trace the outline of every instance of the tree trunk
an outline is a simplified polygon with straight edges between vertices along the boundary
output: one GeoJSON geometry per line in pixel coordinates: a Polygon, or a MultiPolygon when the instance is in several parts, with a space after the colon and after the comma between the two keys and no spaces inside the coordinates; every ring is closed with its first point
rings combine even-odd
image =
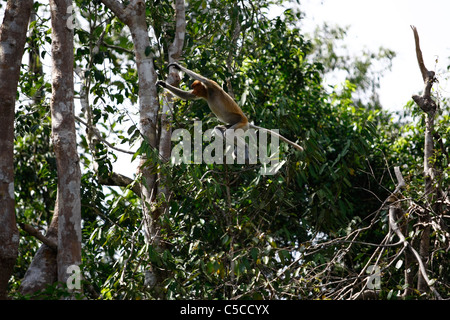
{"type": "MultiPolygon", "coordinates": [[[[160,240],[160,216],[167,212],[170,195],[169,182],[169,177],[164,173],[166,172],[163,167],[159,172],[158,177],[157,193],[155,201],[158,202],[151,214],[151,220],[153,244],[160,253],[168,247],[160,240]]],[[[172,113],[174,106],[173,95],[167,94],[162,101],[162,105],[159,146],[159,154],[161,159],[164,163],[168,163],[170,159],[171,153],[172,122],[172,113]]],[[[168,50],[169,64],[173,62],[178,62],[182,54],[184,43],[186,27],[185,8],[184,0],[175,0],[175,21],[176,27],[174,39],[168,50]]],[[[155,291],[159,298],[164,298],[163,289],[158,286],[168,277],[167,272],[154,270],[150,270],[151,274],[146,275],[156,280],[155,291]]],[[[174,86],[179,86],[180,80],[179,71],[171,67],[166,81],[174,86]]]]}
{"type": "MultiPolygon", "coordinates": [[[[174,106],[173,95],[167,92],[164,96],[162,103],[159,149],[159,153],[160,157],[164,163],[168,163],[171,155],[172,118],[172,113],[174,106]]],[[[179,62],[184,44],[186,25],[184,0],[175,0],[175,10],[176,14],[175,21],[176,27],[174,39],[168,50],[169,64],[175,62],[179,62]]],[[[156,221],[167,208],[170,192],[168,185],[168,177],[164,174],[164,170],[160,170],[159,175],[158,192],[155,200],[159,203],[152,214],[152,218],[156,221]]],[[[171,67],[166,82],[176,87],[179,85],[181,79],[179,73],[175,68],[171,67]]],[[[157,226],[157,221],[152,223],[157,226]]],[[[155,234],[159,234],[158,230],[155,234]]]]}
{"type": "Polygon", "coordinates": [[[52,27],[52,58],[53,62],[51,111],[52,121],[52,139],[57,163],[58,181],[58,187],[55,214],[58,219],[58,246],[57,259],[58,281],[65,283],[71,275],[68,268],[81,263],[81,204],[80,193],[81,175],[77,150],[74,110],[74,93],[73,70],[74,57],[73,50],[73,30],[71,22],[71,12],[69,8],[72,4],[72,0],[50,0],[50,4],[52,27]]]}
{"type": "MultiPolygon", "coordinates": [[[[434,188],[433,184],[436,183],[434,166],[432,162],[432,159],[434,151],[433,135],[434,129],[434,110],[426,112],[425,119],[425,134],[424,157],[425,194],[428,202],[427,208],[432,208],[436,200],[434,196],[434,188]]],[[[430,245],[430,211],[426,209],[419,218],[419,221],[421,225],[422,232],[419,245],[419,254],[426,265],[429,259],[430,245]]],[[[421,292],[425,292],[428,291],[428,286],[423,276],[419,274],[417,289],[421,292]]]]}
{"type": "MultiPolygon", "coordinates": [[[[438,107],[431,96],[431,89],[435,80],[435,72],[427,70],[424,63],[422,53],[420,47],[419,36],[415,27],[412,28],[414,34],[417,59],[424,83],[424,90],[422,96],[415,95],[412,97],[416,104],[425,112],[425,126],[424,161],[425,193],[428,205],[419,219],[421,231],[422,231],[419,246],[419,253],[422,260],[426,266],[429,259],[430,235],[430,212],[433,207],[436,200],[434,195],[436,191],[434,185],[436,182],[436,176],[433,162],[434,150],[434,143],[433,139],[435,114],[438,107]]],[[[418,285],[417,287],[420,292],[424,292],[428,291],[428,285],[424,276],[419,272],[418,285]]]]}
{"type": "MultiPolygon", "coordinates": [[[[140,131],[147,144],[154,150],[158,150],[157,129],[157,124],[159,108],[159,102],[156,85],[157,75],[153,63],[151,50],[151,46],[148,35],[148,29],[146,21],[146,8],[144,0],[131,0],[127,6],[124,6],[119,2],[115,0],[101,0],[119,19],[129,27],[134,45],[139,83],[139,99],[140,131]]],[[[154,163],[145,156],[141,156],[140,162],[138,168],[138,173],[141,177],[141,194],[145,236],[149,242],[153,244],[156,248],[160,245],[159,239],[159,229],[155,224],[155,220],[152,216],[153,206],[153,202],[156,196],[156,175],[154,172],[154,163]]],[[[150,277],[155,277],[153,273],[150,277]]],[[[158,156],[155,152],[154,157],[158,156]]]]}
{"type": "Polygon", "coordinates": [[[21,60],[23,55],[26,38],[27,28],[33,0],[9,0],[6,5],[3,23],[0,29],[0,299],[5,299],[7,295],[7,285],[15,264],[18,252],[19,238],[15,215],[14,182],[14,164],[13,160],[15,100],[20,73],[21,60]]]}
{"type": "MultiPolygon", "coordinates": [[[[139,98],[140,130],[142,135],[153,150],[158,150],[157,129],[157,124],[159,108],[159,102],[155,84],[157,80],[157,76],[154,67],[151,53],[149,52],[150,44],[148,36],[148,29],[145,17],[145,2],[138,0],[130,2],[135,5],[136,14],[129,26],[130,28],[135,51],[139,81],[139,98]]],[[[141,193],[143,205],[143,213],[146,223],[146,234],[148,239],[157,246],[159,245],[159,235],[158,228],[153,224],[154,220],[152,216],[152,204],[156,194],[156,175],[154,172],[154,164],[148,161],[149,159],[145,156],[141,156],[138,172],[142,177],[141,193]]]]}
{"type": "MultiPolygon", "coordinates": [[[[19,289],[20,293],[24,295],[33,294],[46,288],[47,286],[52,284],[57,281],[57,251],[44,244],[42,244],[40,248],[39,248],[26,272],[19,289]]],[[[46,237],[54,242],[57,242],[58,232],[58,216],[55,214],[47,231],[46,237]]]]}
{"type": "MultiPolygon", "coordinates": [[[[159,142],[157,134],[159,105],[159,100],[156,86],[157,76],[152,60],[151,45],[149,41],[145,12],[145,2],[141,0],[132,0],[126,7],[115,0],[101,0],[105,5],[123,22],[129,27],[134,45],[139,82],[139,97],[140,131],[146,141],[154,151],[159,150],[159,154],[155,153],[154,157],[160,156],[163,160],[170,158],[171,136],[170,114],[172,109],[171,101],[163,104],[161,124],[161,136],[159,142]]],[[[138,169],[138,174],[142,177],[141,190],[141,195],[143,206],[143,215],[146,239],[158,251],[162,251],[162,245],[160,237],[160,228],[158,221],[163,209],[154,205],[162,195],[164,203],[167,199],[169,193],[166,186],[164,177],[160,176],[160,184],[158,189],[156,182],[157,176],[154,172],[154,165],[148,157],[142,155],[138,169]]],[[[175,38],[169,49],[169,62],[177,61],[181,55],[184,42],[185,30],[185,7],[183,0],[176,0],[175,6],[176,10],[176,29],[175,38]]],[[[170,74],[168,81],[174,84],[180,81],[178,71],[170,74]]],[[[162,278],[151,269],[148,273],[148,278],[156,279],[156,283],[160,283],[162,278]]],[[[155,283],[155,281],[147,281],[151,283],[155,283]]]]}
{"type": "MultiPolygon", "coordinates": [[[[168,92],[162,102],[161,131],[159,150],[161,158],[166,162],[169,160],[171,153],[171,140],[172,126],[171,117],[174,104],[172,97],[174,96],[168,92]]],[[[176,28],[174,40],[169,47],[169,63],[178,62],[181,56],[184,43],[186,28],[185,7],[184,0],[176,0],[175,6],[176,12],[176,28]]],[[[180,80],[179,72],[175,68],[171,67],[166,81],[173,86],[179,86],[180,80]]],[[[161,191],[165,194],[165,187],[163,187],[161,191]]]]}

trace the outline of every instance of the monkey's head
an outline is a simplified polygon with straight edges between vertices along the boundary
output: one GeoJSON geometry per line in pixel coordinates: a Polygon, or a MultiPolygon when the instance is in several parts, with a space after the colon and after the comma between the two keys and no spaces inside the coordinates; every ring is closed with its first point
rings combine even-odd
{"type": "Polygon", "coordinates": [[[207,91],[205,85],[201,82],[197,80],[196,80],[192,83],[191,88],[193,89],[192,93],[197,96],[202,98],[207,99],[207,91]]]}

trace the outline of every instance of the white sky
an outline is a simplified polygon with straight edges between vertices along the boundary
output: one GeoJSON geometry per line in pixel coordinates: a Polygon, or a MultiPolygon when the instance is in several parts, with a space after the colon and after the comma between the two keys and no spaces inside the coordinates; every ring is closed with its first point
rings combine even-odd
{"type": "Polygon", "coordinates": [[[414,25],[418,30],[425,64],[428,69],[440,72],[440,95],[449,96],[450,88],[446,80],[449,74],[445,73],[450,62],[450,1],[446,0],[370,0],[302,0],[300,9],[307,14],[302,24],[307,32],[324,22],[334,23],[343,26],[350,26],[346,42],[349,48],[357,51],[367,48],[377,51],[380,46],[396,51],[397,55],[393,62],[392,71],[385,74],[381,81],[380,97],[383,107],[389,110],[400,110],[411,97],[422,90],[423,84],[416,58],[413,34],[410,25],[414,25]],[[436,66],[436,58],[439,58],[436,66]]]}

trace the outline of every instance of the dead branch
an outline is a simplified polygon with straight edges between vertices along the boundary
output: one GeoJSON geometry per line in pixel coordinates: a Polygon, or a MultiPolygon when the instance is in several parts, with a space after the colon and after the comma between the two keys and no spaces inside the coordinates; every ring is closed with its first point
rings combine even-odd
{"type": "Polygon", "coordinates": [[[412,31],[413,30],[415,42],[416,54],[419,66],[423,79],[424,83],[425,82],[428,76],[428,71],[424,64],[422,52],[420,48],[420,44],[419,37],[417,30],[415,27],[416,26],[411,26],[412,31]]]}
{"type": "Polygon", "coordinates": [[[110,148],[123,153],[134,155],[135,153],[132,151],[121,149],[116,147],[102,137],[100,131],[94,126],[89,126],[89,124],[79,117],[75,115],[75,119],[79,122],[84,125],[90,130],[92,130],[92,131],[97,138],[104,143],[110,148]]]}
{"type": "MultiPolygon", "coordinates": [[[[397,212],[400,209],[394,204],[389,207],[389,225],[392,230],[398,237],[403,244],[403,246],[409,249],[414,255],[419,265],[419,270],[431,291],[432,291],[438,300],[442,300],[442,298],[434,287],[433,282],[429,278],[427,274],[425,266],[420,255],[409,242],[408,242],[398,226],[396,222],[397,212]]],[[[399,189],[399,185],[404,184],[404,180],[399,168],[397,166],[395,172],[398,179],[399,179],[399,183],[396,189],[399,189]]]]}
{"type": "Polygon", "coordinates": [[[423,111],[427,113],[436,111],[437,107],[436,103],[434,101],[431,97],[431,90],[432,86],[435,81],[435,71],[429,71],[425,66],[421,49],[420,48],[419,37],[417,29],[413,26],[411,26],[412,31],[413,30],[415,42],[416,52],[417,59],[424,83],[424,90],[422,96],[414,95],[412,98],[419,106],[423,111]]]}
{"type": "Polygon", "coordinates": [[[393,168],[398,182],[396,189],[398,191],[406,186],[404,179],[399,167],[397,166],[393,168]]]}
{"type": "MultiPolygon", "coordinates": [[[[424,83],[424,90],[422,96],[413,95],[413,99],[421,109],[425,112],[424,159],[425,194],[427,198],[428,203],[432,203],[436,201],[434,194],[438,191],[435,186],[436,178],[436,172],[433,161],[434,151],[434,124],[437,105],[431,96],[431,89],[435,80],[435,72],[427,70],[424,63],[422,53],[420,49],[419,38],[417,29],[411,25],[414,35],[417,59],[424,83]]],[[[423,224],[419,248],[420,257],[425,260],[429,257],[430,235],[430,226],[429,228],[430,213],[419,217],[419,223],[423,224]]],[[[419,291],[425,291],[429,283],[425,274],[421,273],[418,280],[418,287],[419,291]]]]}

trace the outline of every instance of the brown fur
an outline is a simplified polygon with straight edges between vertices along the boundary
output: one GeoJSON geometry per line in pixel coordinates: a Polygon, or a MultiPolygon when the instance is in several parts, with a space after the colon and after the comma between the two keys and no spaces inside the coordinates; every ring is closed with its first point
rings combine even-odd
{"type": "Polygon", "coordinates": [[[221,121],[227,124],[226,129],[243,129],[245,132],[249,127],[270,132],[274,134],[297,149],[303,151],[302,147],[275,132],[265,128],[256,126],[249,123],[247,118],[233,98],[228,95],[217,83],[198,74],[175,63],[172,63],[168,66],[184,72],[196,80],[191,84],[192,91],[184,91],[158,80],[157,83],[181,98],[187,100],[194,100],[200,98],[202,98],[206,100],[211,110],[217,117],[221,121]]]}
{"type": "Polygon", "coordinates": [[[201,97],[205,99],[207,99],[207,91],[205,87],[200,81],[196,80],[195,80],[191,86],[192,90],[193,89],[192,93],[199,97],[201,97]]]}

